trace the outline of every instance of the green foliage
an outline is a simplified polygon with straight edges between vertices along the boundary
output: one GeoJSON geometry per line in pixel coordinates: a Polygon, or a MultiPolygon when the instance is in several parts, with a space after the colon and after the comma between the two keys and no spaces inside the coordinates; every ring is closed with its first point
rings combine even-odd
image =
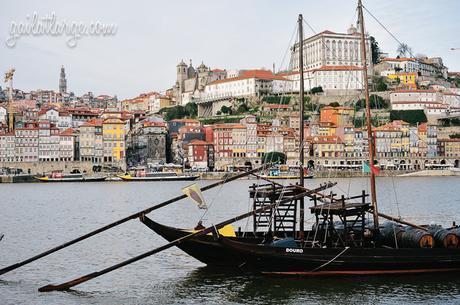
{"type": "Polygon", "coordinates": [[[330,105],[328,106],[334,107],[338,107],[341,105],[337,102],[332,102],[328,104],[330,105]]]}
{"type": "Polygon", "coordinates": [[[417,123],[422,123],[427,122],[427,119],[425,114],[423,110],[391,110],[390,115],[390,119],[391,121],[398,120],[402,120],[411,124],[411,125],[415,125],[417,123]]]}
{"type": "Polygon", "coordinates": [[[370,36],[371,45],[372,59],[373,64],[378,64],[380,60],[379,59],[380,51],[378,43],[374,37],[372,36],[370,36]]]}
{"type": "Polygon", "coordinates": [[[262,99],[262,101],[270,104],[289,104],[291,99],[291,96],[264,96],[262,99]]]}
{"type": "Polygon", "coordinates": [[[319,87],[313,87],[310,91],[311,94],[315,94],[324,92],[322,86],[317,86],[319,87]]]}
{"type": "Polygon", "coordinates": [[[441,125],[444,127],[456,126],[460,126],[460,119],[458,118],[452,118],[448,119],[441,119],[441,125]]]}
{"type": "Polygon", "coordinates": [[[196,103],[191,102],[185,105],[185,112],[189,114],[187,115],[190,117],[196,117],[198,113],[198,107],[196,103]]]}
{"type": "Polygon", "coordinates": [[[191,118],[196,117],[197,115],[197,106],[196,104],[191,102],[192,103],[188,103],[185,107],[180,105],[179,105],[172,107],[168,107],[160,109],[159,113],[162,114],[165,120],[168,121],[175,119],[181,119],[186,117],[191,118]]]}
{"type": "Polygon", "coordinates": [[[280,152],[268,152],[270,153],[266,153],[262,158],[262,163],[265,164],[271,162],[276,162],[281,164],[285,164],[286,162],[286,156],[284,153],[280,152]]]}
{"type": "MultiPolygon", "coordinates": [[[[369,97],[370,101],[370,108],[373,109],[381,109],[388,108],[390,107],[389,103],[384,100],[381,96],[375,95],[374,94],[369,97]]],[[[365,99],[359,99],[355,104],[355,110],[357,111],[366,107],[365,99]]]]}
{"type": "Polygon", "coordinates": [[[224,117],[218,117],[202,119],[199,121],[204,125],[210,125],[218,123],[237,123],[245,116],[226,116],[224,117]]]}
{"type": "Polygon", "coordinates": [[[460,133],[455,133],[450,135],[449,134],[449,138],[453,139],[457,139],[460,138],[460,133]]]}
{"type": "Polygon", "coordinates": [[[223,105],[220,110],[221,113],[224,114],[232,114],[232,110],[231,107],[230,107],[223,105]]]}
{"type": "Polygon", "coordinates": [[[387,86],[386,82],[385,82],[383,77],[381,77],[377,80],[376,85],[376,91],[381,92],[381,91],[385,91],[387,90],[387,86]]]}
{"type": "Polygon", "coordinates": [[[236,113],[238,114],[242,114],[246,113],[250,110],[247,104],[245,103],[241,103],[238,107],[236,113]]]}

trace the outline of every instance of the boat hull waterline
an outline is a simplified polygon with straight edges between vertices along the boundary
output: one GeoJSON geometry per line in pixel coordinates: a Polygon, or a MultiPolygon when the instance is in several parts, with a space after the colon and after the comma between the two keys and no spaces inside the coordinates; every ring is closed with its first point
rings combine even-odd
{"type": "Polygon", "coordinates": [[[353,248],[287,248],[245,243],[222,237],[218,240],[224,247],[240,260],[245,262],[244,267],[250,269],[254,269],[265,273],[279,275],[292,275],[315,276],[323,275],[331,276],[400,274],[460,271],[460,248],[428,248],[424,249],[414,248],[363,248],[359,247],[353,248]]]}

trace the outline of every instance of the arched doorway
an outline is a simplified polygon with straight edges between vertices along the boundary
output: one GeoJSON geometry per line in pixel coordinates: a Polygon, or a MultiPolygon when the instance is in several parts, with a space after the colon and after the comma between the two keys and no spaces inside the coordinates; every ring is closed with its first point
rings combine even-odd
{"type": "Polygon", "coordinates": [[[401,160],[399,164],[399,170],[405,170],[407,169],[405,160],[401,160]]]}
{"type": "Polygon", "coordinates": [[[309,160],[307,164],[308,168],[310,169],[314,169],[315,167],[314,161],[313,160],[309,160]]]}
{"type": "Polygon", "coordinates": [[[250,161],[246,161],[244,164],[244,166],[245,166],[247,170],[252,170],[252,163],[250,161]]]}
{"type": "Polygon", "coordinates": [[[454,163],[454,167],[459,168],[460,168],[460,160],[455,160],[454,163]]]}

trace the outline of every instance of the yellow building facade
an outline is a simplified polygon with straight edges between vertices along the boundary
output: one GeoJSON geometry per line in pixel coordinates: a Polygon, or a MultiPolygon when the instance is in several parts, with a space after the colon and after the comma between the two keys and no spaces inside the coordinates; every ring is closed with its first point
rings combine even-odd
{"type": "Polygon", "coordinates": [[[124,126],[125,124],[123,120],[119,118],[108,118],[103,121],[102,128],[103,133],[104,153],[104,162],[124,163],[126,155],[126,151],[125,138],[126,134],[124,126]]]}

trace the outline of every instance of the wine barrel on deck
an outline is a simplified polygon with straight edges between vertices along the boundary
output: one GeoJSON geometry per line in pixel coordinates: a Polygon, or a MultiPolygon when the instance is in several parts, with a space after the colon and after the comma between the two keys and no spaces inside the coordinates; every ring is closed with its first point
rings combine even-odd
{"type": "Polygon", "coordinates": [[[460,228],[456,227],[458,228],[453,228],[448,230],[448,231],[456,236],[459,241],[459,244],[458,242],[457,247],[460,247],[460,228]]]}
{"type": "Polygon", "coordinates": [[[403,228],[397,224],[392,222],[385,222],[381,228],[380,226],[380,234],[382,243],[387,246],[396,247],[396,248],[401,246],[399,240],[400,240],[400,236],[403,232],[403,228]]]}
{"type": "Polygon", "coordinates": [[[394,223],[388,222],[383,225],[380,231],[383,243],[390,246],[394,247],[403,248],[433,248],[435,244],[434,238],[430,233],[423,230],[413,228],[409,227],[402,227],[394,223]]]}
{"type": "Polygon", "coordinates": [[[446,229],[439,225],[432,225],[427,228],[429,233],[434,237],[435,243],[437,247],[448,248],[457,248],[459,245],[459,237],[451,230],[446,229]]]}
{"type": "Polygon", "coordinates": [[[403,232],[400,236],[401,241],[400,246],[404,248],[432,248],[436,245],[433,236],[429,232],[419,229],[409,227],[405,227],[403,232]]]}

